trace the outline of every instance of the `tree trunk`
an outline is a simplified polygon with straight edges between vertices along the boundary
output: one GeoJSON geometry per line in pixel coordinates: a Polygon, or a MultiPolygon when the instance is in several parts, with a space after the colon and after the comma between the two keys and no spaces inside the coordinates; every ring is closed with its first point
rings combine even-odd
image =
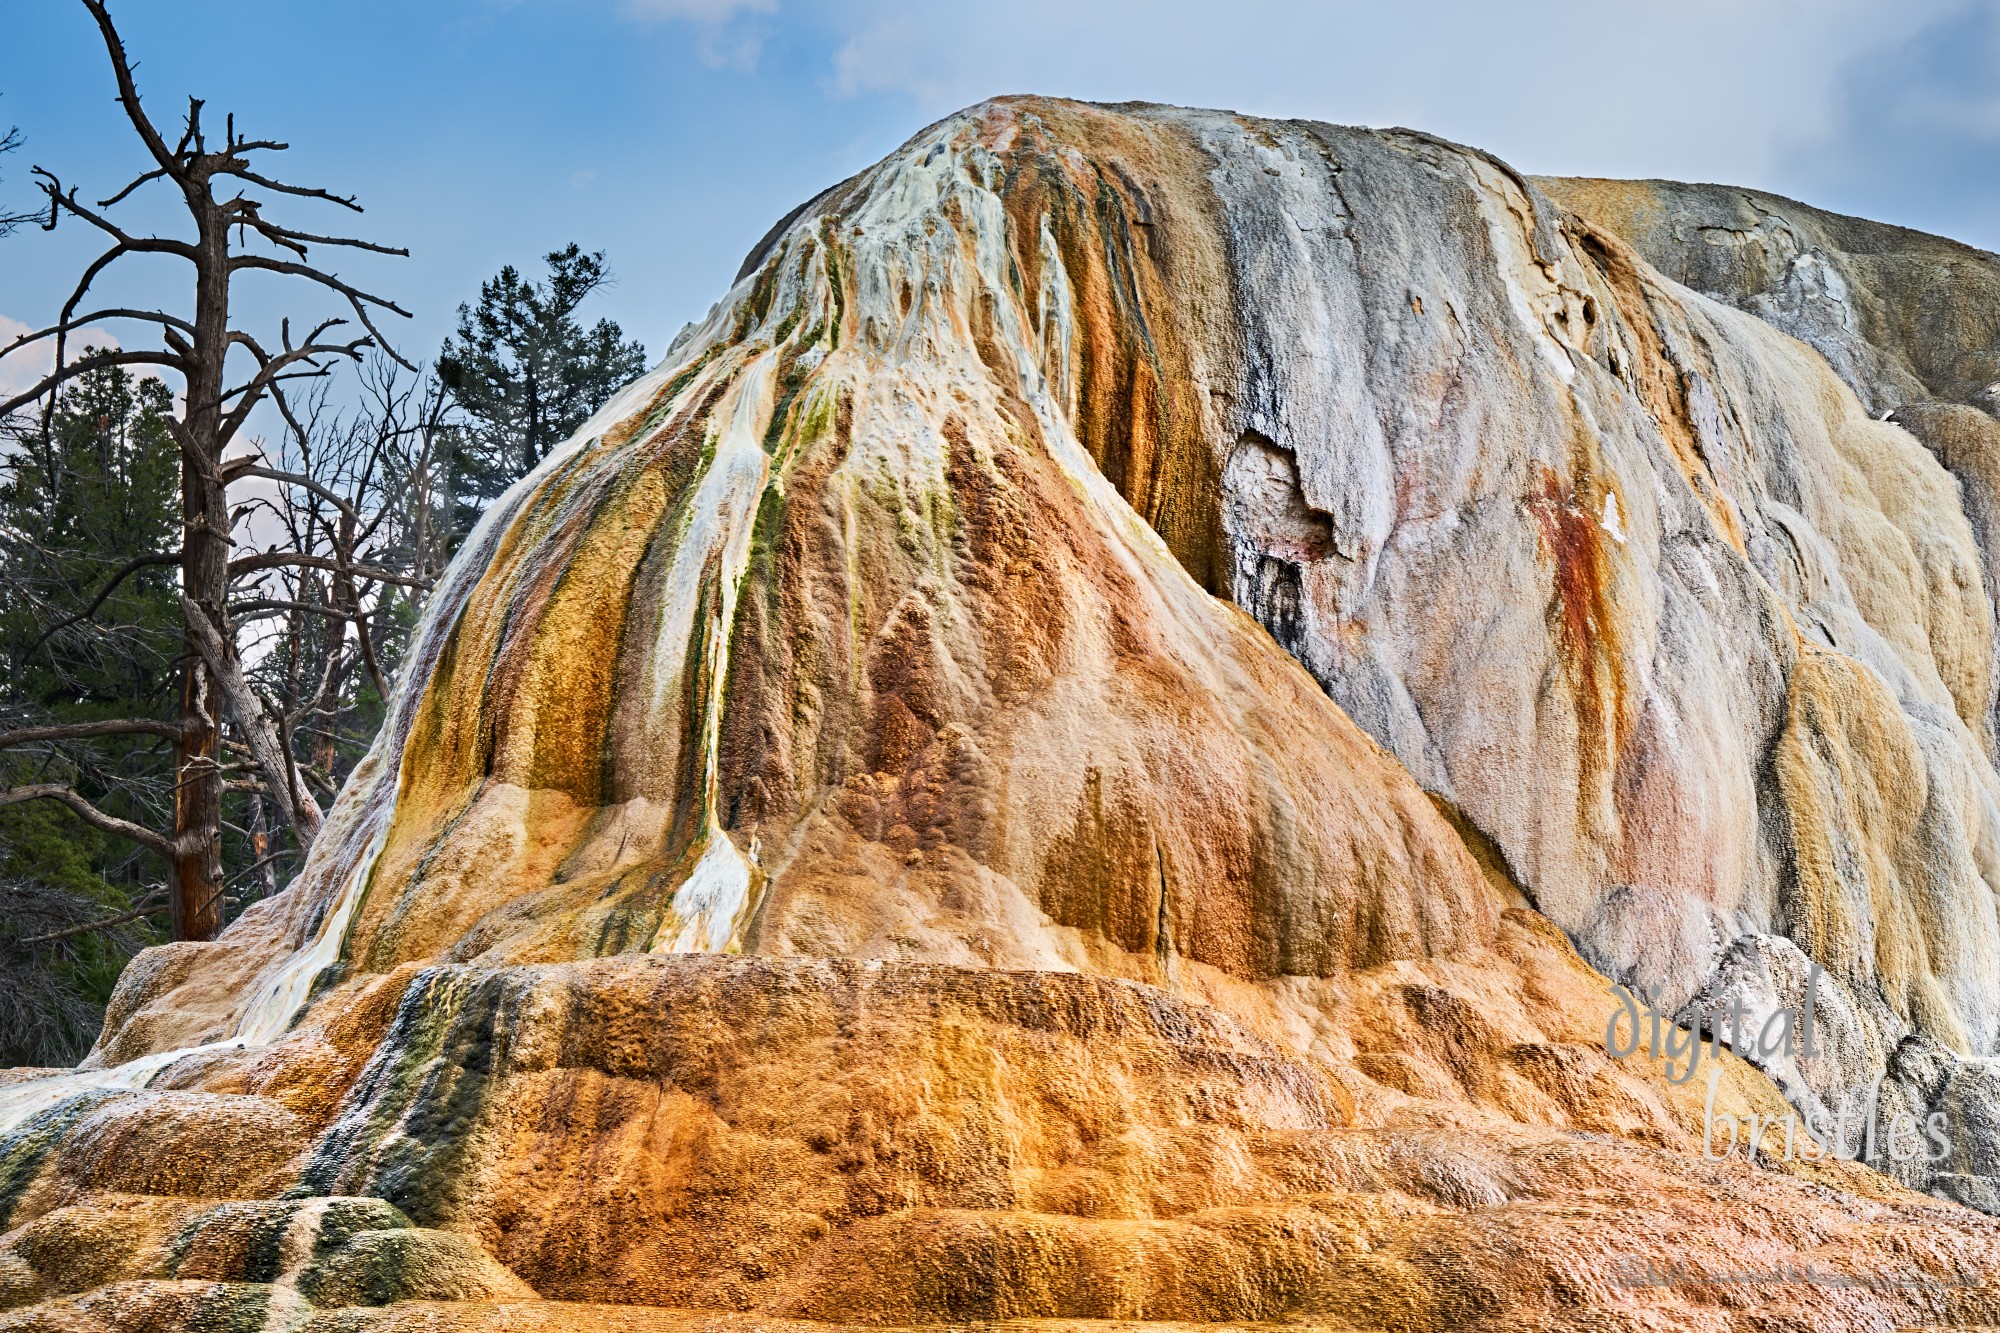
{"type": "Polygon", "coordinates": [[[258,867],[257,874],[263,898],[274,895],[278,890],[276,864],[271,860],[272,842],[262,796],[253,794],[250,798],[251,822],[251,851],[258,867]]]}
{"type": "MultiPolygon", "coordinates": [[[[181,724],[183,739],[178,748],[174,839],[178,849],[170,905],[174,936],[178,940],[212,940],[223,926],[221,830],[224,783],[221,761],[221,688],[191,628],[185,635],[181,724]]],[[[227,567],[226,514],[219,485],[208,485],[186,458],[183,463],[184,537],[181,578],[188,597],[212,623],[220,622],[227,586],[227,567]]]]}
{"type": "Polygon", "coordinates": [[[177,749],[174,839],[176,850],[169,905],[174,940],[210,940],[222,929],[220,821],[223,787],[216,720],[216,687],[193,642],[189,642],[183,659],[182,740],[177,749]]]}
{"type": "MultiPolygon", "coordinates": [[[[220,466],[224,362],[229,348],[227,226],[210,197],[205,179],[183,185],[198,230],[193,372],[188,377],[182,439],[182,586],[184,595],[213,626],[223,643],[234,645],[226,615],[231,524],[220,466]]],[[[176,940],[212,940],[223,925],[221,837],[223,782],[220,748],[223,691],[192,627],[186,634],[182,702],[183,741],[177,753],[175,841],[178,849],[170,908],[176,940]]]]}

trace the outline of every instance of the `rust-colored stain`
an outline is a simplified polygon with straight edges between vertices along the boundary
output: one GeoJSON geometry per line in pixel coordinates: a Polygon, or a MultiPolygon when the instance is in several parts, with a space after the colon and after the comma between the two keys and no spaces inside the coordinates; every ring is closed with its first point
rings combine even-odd
{"type": "Polygon", "coordinates": [[[1080,440],[1127,501],[1157,530],[1186,569],[1213,592],[1227,580],[1215,500],[1220,481],[1194,371],[1198,348],[1216,340],[1211,323],[1229,313],[1207,307],[1198,293],[1219,291],[1223,261],[1208,214],[1214,208],[1194,146],[1164,127],[1140,127],[1090,108],[1065,105],[1044,115],[1045,125],[1023,126],[1005,155],[1007,175],[1003,196],[1023,310],[1033,326],[1052,318],[1040,308],[1045,221],[1074,303],[1070,363],[1072,420],[1080,440]],[[1089,158],[1062,152],[1050,138],[1051,125],[1062,140],[1090,144],[1089,158]]]}
{"type": "Polygon", "coordinates": [[[1626,331],[1630,333],[1633,363],[1628,382],[1658,429],[1677,468],[1702,505],[1718,533],[1741,555],[1746,549],[1741,520],[1718,483],[1694,425],[1685,374],[1655,318],[1671,318],[1680,314],[1672,302],[1656,300],[1634,254],[1621,240],[1576,219],[1578,251],[1589,258],[1605,280],[1626,331]]]}
{"type": "Polygon", "coordinates": [[[1571,675],[1584,755],[1607,757],[1621,746],[1625,729],[1618,667],[1617,616],[1609,586],[1612,576],[1609,536],[1598,521],[1602,503],[1578,492],[1546,465],[1537,465],[1537,482],[1526,503],[1538,526],[1544,550],[1553,563],[1554,600],[1552,610],[1565,663],[1571,675]]]}

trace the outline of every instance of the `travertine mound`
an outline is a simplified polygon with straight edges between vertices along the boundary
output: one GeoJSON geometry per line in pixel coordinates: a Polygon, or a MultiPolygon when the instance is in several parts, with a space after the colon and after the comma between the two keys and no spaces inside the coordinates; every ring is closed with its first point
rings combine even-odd
{"type": "Polygon", "coordinates": [[[1999,1205],[2000,845],[1987,507],[1989,315],[1923,315],[1991,288],[1996,260],[1917,237],[1920,297],[1861,223],[1786,223],[1868,315],[1815,352],[1735,269],[1707,285],[1770,323],[1662,277],[1669,245],[1614,183],[1531,183],[1487,156],[1415,134],[1028,98],[962,112],[779,225],[711,316],[489,514],[428,610],[393,718],[337,805],[300,881],[209,945],[172,945],[134,961],[86,1069],[0,1085],[0,1328],[552,1328],[932,1324],[970,1320],[1285,1321],[1364,1329],[1859,1328],[2000,1321],[2000,1224],[1955,1202],[1999,1205]],[[1757,1019],[1801,1002],[1818,962],[1815,1059],[1720,1057],[1716,1089],[1604,1051],[1608,974],[1685,1013],[1740,999],[1757,1019]],[[1769,1118],[1836,1107],[1947,1116],[1947,1158],[1862,1165],[1703,1155],[1706,1112],[1769,1118]]]}

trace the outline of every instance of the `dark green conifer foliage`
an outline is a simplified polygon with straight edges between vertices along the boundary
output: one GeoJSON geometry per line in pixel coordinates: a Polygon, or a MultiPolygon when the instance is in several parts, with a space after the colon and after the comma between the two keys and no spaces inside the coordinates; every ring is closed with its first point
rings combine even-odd
{"type": "Polygon", "coordinates": [[[463,416],[455,462],[458,531],[462,534],[485,505],[533,468],[620,388],[646,370],[645,349],[607,318],[586,329],[575,316],[585,298],[612,280],[602,252],[585,253],[573,243],[544,257],[549,269],[545,281],[529,281],[510,265],[482,286],[477,304],[460,306],[457,330],[445,343],[437,362],[437,374],[463,416]]]}
{"type": "MultiPolygon", "coordinates": [[[[146,716],[172,718],[182,621],[171,564],[129,566],[135,558],[174,548],[178,515],[178,454],[164,422],[172,400],[159,380],[137,381],[118,367],[100,367],[68,386],[47,424],[17,417],[0,471],[0,657],[0,730],[146,716]],[[112,588],[92,617],[83,615],[108,585],[112,588]]],[[[143,916],[111,929],[58,935],[70,927],[164,904],[158,858],[89,827],[64,806],[40,800],[0,808],[0,1013],[0,1065],[71,1063],[89,1047],[118,971],[135,948],[156,938],[143,916]]],[[[170,741],[126,734],[81,745],[57,742],[0,751],[0,788],[52,781],[68,785],[109,815],[156,827],[170,821],[174,760],[170,741]]]]}

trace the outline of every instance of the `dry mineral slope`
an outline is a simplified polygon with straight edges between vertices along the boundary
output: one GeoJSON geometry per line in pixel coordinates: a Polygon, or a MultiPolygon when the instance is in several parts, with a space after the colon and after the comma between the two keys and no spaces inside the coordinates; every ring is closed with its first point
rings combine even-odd
{"type": "Polygon", "coordinates": [[[779,225],[714,312],[493,510],[431,602],[392,719],[344,792],[301,878],[212,943],[152,949],[132,964],[87,1066],[0,1079],[0,1329],[738,1329],[979,1321],[1287,1322],[1348,1329],[1872,1329],[2000,1322],[2000,1223],[1968,1206],[2000,1203],[2000,817],[1990,561],[1996,259],[1957,246],[1714,187],[1525,180],[1491,157],[1427,137],[1173,109],[1017,99],[954,115],[779,225]],[[1705,1086],[1603,1051],[1609,977],[1651,989],[1670,1012],[1737,998],[1759,1018],[1799,1003],[1817,961],[1817,1058],[1722,1059],[1716,1109],[1765,1117],[1844,1106],[1947,1116],[1949,1158],[1879,1166],[1703,1156],[1705,1086]]]}

